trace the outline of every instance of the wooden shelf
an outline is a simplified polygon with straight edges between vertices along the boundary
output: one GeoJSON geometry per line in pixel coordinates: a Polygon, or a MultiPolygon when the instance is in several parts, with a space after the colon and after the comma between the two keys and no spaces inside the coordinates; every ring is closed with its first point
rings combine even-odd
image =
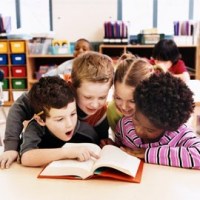
{"type": "Polygon", "coordinates": [[[11,106],[14,101],[14,96],[16,99],[16,96],[20,94],[20,92],[24,93],[22,92],[29,90],[32,86],[32,85],[38,81],[36,78],[36,73],[41,65],[58,65],[68,60],[73,58],[73,54],[60,54],[56,55],[42,54],[29,54],[28,47],[28,45],[29,41],[23,40],[10,40],[4,39],[6,40],[0,40],[0,42],[4,42],[7,44],[7,48],[6,52],[0,53],[0,55],[5,53],[8,61],[9,62],[5,65],[0,65],[0,66],[4,66],[8,67],[8,75],[4,78],[8,80],[8,89],[4,89],[4,91],[7,91],[8,95],[8,101],[4,102],[4,106],[11,106]],[[12,75],[12,67],[18,65],[13,65],[11,61],[12,54],[14,54],[15,53],[11,51],[11,42],[14,42],[12,41],[20,42],[24,42],[24,50],[23,54],[25,54],[25,58],[26,62],[24,66],[25,68],[26,66],[26,76],[21,77],[17,77],[12,75]],[[25,89],[14,89],[13,86],[13,82],[18,80],[16,79],[21,79],[25,80],[25,89]]]}
{"type": "Polygon", "coordinates": [[[0,63],[0,67],[5,69],[6,71],[6,75],[4,78],[4,84],[5,84],[3,89],[4,93],[4,100],[5,98],[4,106],[11,106],[14,100],[15,92],[22,92],[27,91],[27,72],[26,57],[27,51],[26,44],[26,40],[20,39],[3,39],[5,40],[0,40],[0,43],[5,44],[6,44],[6,48],[2,51],[2,48],[0,54],[1,56],[6,55],[7,60],[5,64],[0,63]]]}
{"type": "MultiPolygon", "coordinates": [[[[27,52],[27,72],[28,88],[29,90],[32,86],[32,85],[38,81],[36,78],[36,72],[38,72],[40,67],[40,66],[45,65],[45,66],[48,65],[50,66],[53,65],[57,66],[66,61],[73,58],[73,55],[71,54],[58,54],[54,55],[46,54],[29,54],[29,52],[27,52]]],[[[27,44],[28,46],[28,43],[27,44]]]]}
{"type": "MultiPolygon", "coordinates": [[[[114,60],[118,59],[123,53],[130,52],[141,57],[144,57],[149,58],[152,56],[152,52],[154,45],[119,45],[107,44],[103,44],[99,46],[99,52],[102,53],[103,53],[113,58],[114,58],[114,60]]],[[[200,79],[200,55],[199,46],[193,45],[179,45],[178,47],[184,61],[186,65],[190,69],[192,69],[192,72],[190,74],[192,79],[200,79]]]]}
{"type": "Polygon", "coordinates": [[[71,54],[66,54],[68,55],[64,54],[55,55],[43,54],[30,54],[26,56],[29,58],[73,58],[73,55],[71,54]]]}
{"type": "Polygon", "coordinates": [[[36,83],[37,82],[39,81],[36,79],[29,79],[29,83],[32,84],[36,83]]]}

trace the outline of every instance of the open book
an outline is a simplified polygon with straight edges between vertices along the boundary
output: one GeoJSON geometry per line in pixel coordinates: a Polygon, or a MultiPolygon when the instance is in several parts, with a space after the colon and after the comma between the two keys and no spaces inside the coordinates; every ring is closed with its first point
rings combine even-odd
{"type": "Polygon", "coordinates": [[[73,145],[80,146],[85,146],[93,151],[101,157],[98,159],[90,158],[92,159],[82,162],[74,159],[72,160],[69,159],[63,160],[54,161],[46,166],[38,176],[38,178],[57,178],[80,179],[84,179],[105,177],[115,179],[126,181],[140,183],[141,179],[143,167],[143,162],[139,159],[124,152],[119,148],[115,146],[111,145],[106,145],[101,149],[98,145],[90,143],[66,143],[62,148],[69,148],[73,145]]]}

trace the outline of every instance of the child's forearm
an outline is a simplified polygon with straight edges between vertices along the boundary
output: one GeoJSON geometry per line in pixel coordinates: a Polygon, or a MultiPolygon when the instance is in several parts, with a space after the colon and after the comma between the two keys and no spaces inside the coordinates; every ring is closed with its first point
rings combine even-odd
{"type": "Polygon", "coordinates": [[[99,158],[99,156],[91,150],[85,147],[71,147],[69,148],[63,148],[43,149],[33,149],[26,152],[21,156],[21,161],[22,165],[27,166],[33,167],[37,167],[45,165],[53,161],[67,159],[77,159],[80,161],[85,161],[93,157],[97,159],[99,158]]]}
{"type": "Polygon", "coordinates": [[[65,159],[69,157],[68,154],[67,150],[64,148],[55,148],[53,149],[34,149],[27,151],[26,152],[22,154],[21,159],[21,164],[25,166],[36,167],[42,166],[47,164],[51,162],[56,160],[60,160],[65,159]]]}
{"type": "Polygon", "coordinates": [[[6,126],[4,143],[5,151],[10,150],[15,150],[17,151],[19,147],[20,137],[21,132],[22,134],[23,126],[23,121],[31,119],[34,113],[32,108],[30,107],[28,98],[27,93],[20,96],[20,97],[12,106],[9,111],[6,122],[6,126]]]}
{"type": "Polygon", "coordinates": [[[153,164],[165,165],[169,166],[185,168],[189,168],[200,169],[200,154],[198,149],[200,149],[200,145],[199,147],[189,147],[191,148],[183,147],[176,147],[162,146],[164,147],[159,147],[151,148],[147,149],[145,153],[145,162],[147,162],[153,164]]]}
{"type": "Polygon", "coordinates": [[[174,74],[174,76],[179,78],[185,82],[189,81],[190,80],[190,76],[188,72],[184,72],[181,74],[174,74]]]}

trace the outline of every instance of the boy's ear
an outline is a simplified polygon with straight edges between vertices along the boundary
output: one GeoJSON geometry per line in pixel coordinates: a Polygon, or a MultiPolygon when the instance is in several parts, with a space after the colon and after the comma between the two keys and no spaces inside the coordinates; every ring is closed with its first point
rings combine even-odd
{"type": "Polygon", "coordinates": [[[33,118],[36,120],[39,125],[44,126],[46,125],[44,121],[42,120],[44,119],[39,118],[41,117],[36,114],[34,114],[33,118]]]}

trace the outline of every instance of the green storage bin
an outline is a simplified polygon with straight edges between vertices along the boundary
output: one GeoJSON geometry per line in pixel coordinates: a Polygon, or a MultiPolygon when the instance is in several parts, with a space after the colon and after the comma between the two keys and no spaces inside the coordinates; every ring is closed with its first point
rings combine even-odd
{"type": "Polygon", "coordinates": [[[9,89],[9,80],[8,79],[4,79],[3,82],[3,89],[9,89]]]}
{"type": "Polygon", "coordinates": [[[12,82],[12,88],[15,89],[26,89],[26,79],[13,79],[12,82]]]}

